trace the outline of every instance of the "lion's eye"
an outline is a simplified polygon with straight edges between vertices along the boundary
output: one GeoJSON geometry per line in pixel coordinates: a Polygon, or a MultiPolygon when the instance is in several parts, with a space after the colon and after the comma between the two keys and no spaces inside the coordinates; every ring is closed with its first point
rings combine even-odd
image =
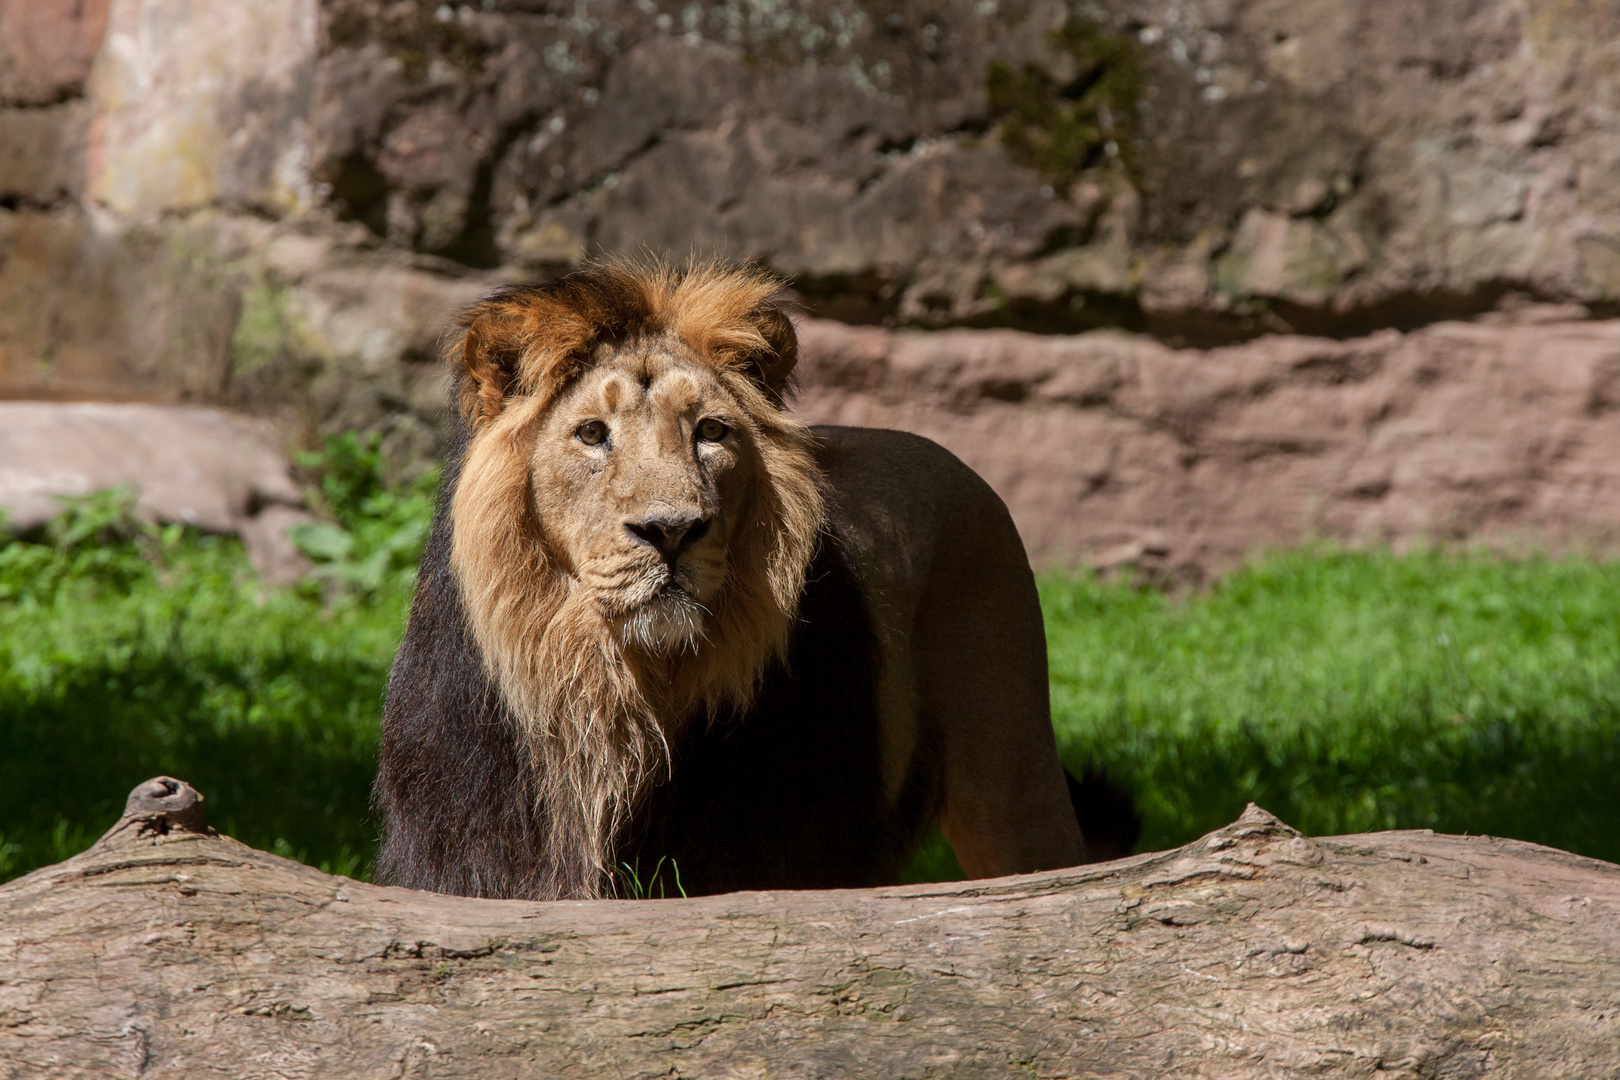
{"type": "Polygon", "coordinates": [[[728,432],[727,426],[720,420],[713,418],[705,418],[697,424],[695,433],[698,440],[712,442],[721,440],[728,432]]]}
{"type": "Polygon", "coordinates": [[[604,442],[608,435],[607,425],[598,420],[590,420],[580,425],[576,432],[576,436],[579,440],[587,445],[595,446],[604,442]]]}

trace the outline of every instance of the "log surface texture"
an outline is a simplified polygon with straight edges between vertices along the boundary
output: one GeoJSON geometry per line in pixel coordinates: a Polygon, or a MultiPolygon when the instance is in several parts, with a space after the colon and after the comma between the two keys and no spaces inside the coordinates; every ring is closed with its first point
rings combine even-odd
{"type": "Polygon", "coordinates": [[[843,892],[743,893],[694,900],[537,903],[464,899],[354,883],[212,835],[193,812],[135,792],[127,815],[90,851],[0,887],[0,1076],[9,1077],[715,1077],[1620,1077],[1620,867],[1516,841],[1407,832],[1310,840],[1253,806],[1239,821],[1181,849],[1066,871],[989,881],[843,892]]]}

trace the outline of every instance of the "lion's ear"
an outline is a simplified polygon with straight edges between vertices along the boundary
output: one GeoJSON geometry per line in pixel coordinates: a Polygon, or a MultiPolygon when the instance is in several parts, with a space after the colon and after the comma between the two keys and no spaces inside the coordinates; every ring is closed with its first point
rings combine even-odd
{"type": "Polygon", "coordinates": [[[798,342],[792,322],[780,308],[772,304],[761,308],[754,319],[757,328],[770,348],[751,359],[752,375],[763,387],[776,404],[782,404],[788,378],[796,365],[798,357],[798,342]]]}
{"type": "Polygon", "coordinates": [[[447,358],[458,379],[460,410],[469,428],[476,429],[500,413],[517,379],[521,352],[509,328],[497,325],[496,317],[486,314],[470,319],[458,341],[452,344],[447,358]]]}

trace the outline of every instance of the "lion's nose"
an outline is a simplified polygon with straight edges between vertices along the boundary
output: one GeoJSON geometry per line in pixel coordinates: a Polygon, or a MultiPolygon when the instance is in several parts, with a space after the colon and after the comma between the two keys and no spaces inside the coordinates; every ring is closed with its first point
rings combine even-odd
{"type": "Polygon", "coordinates": [[[640,522],[627,522],[626,526],[629,532],[639,540],[654,547],[667,559],[673,559],[689,546],[703,537],[709,531],[710,520],[694,513],[689,515],[672,514],[648,518],[640,522]]]}

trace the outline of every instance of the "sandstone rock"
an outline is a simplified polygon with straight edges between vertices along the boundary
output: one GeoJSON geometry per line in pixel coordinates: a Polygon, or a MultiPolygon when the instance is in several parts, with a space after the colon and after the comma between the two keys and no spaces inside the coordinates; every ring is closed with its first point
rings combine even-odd
{"type": "Polygon", "coordinates": [[[24,206],[47,207],[64,203],[78,195],[83,183],[85,141],[88,135],[89,110],[83,101],[70,101],[59,104],[23,109],[0,109],[0,201],[24,206]]]}
{"type": "Polygon", "coordinates": [[[260,0],[256,3],[199,6],[179,0],[111,0],[106,36],[89,89],[95,109],[85,197],[121,215],[145,219],[173,211],[215,206],[285,215],[307,208],[313,198],[307,171],[308,115],[319,21],[316,0],[260,0]]]}
{"type": "Polygon", "coordinates": [[[1505,287],[1597,303],[1620,299],[1620,184],[1609,164],[1620,150],[1609,83],[1620,68],[1615,10],[1592,0],[1532,11],[1511,0],[1449,0],[1416,6],[1377,0],[1232,5],[1224,0],[1118,0],[1084,8],[1039,0],[946,0],[924,12],[818,0],[780,10],[721,2],[669,7],[598,2],[579,14],[330,0],[314,122],[312,172],[332,183],[334,205],[392,241],[489,263],[570,264],[592,249],[714,250],[758,259],[800,280],[804,295],[828,314],[929,324],[983,322],[1051,329],[1117,324],[1194,338],[1242,337],[1281,327],[1351,331],[1423,315],[1487,311],[1505,287]]]}
{"type": "Polygon", "coordinates": [[[1620,321],[1574,321],[1568,308],[1530,307],[1477,323],[1443,323],[1407,334],[1390,331],[1347,341],[1281,335],[1208,351],[1171,349],[1149,339],[1104,331],[1064,338],[995,331],[903,333],[804,319],[797,409],[814,421],[900,428],[935,438],[986,477],[1007,502],[1028,546],[1046,563],[1084,561],[1106,569],[1129,563],[1154,572],[1198,576],[1232,566],[1247,552],[1320,538],[1405,545],[1475,538],[1511,547],[1620,549],[1620,321]]]}
{"type": "Polygon", "coordinates": [[[334,217],[360,224],[371,242],[512,272],[571,265],[594,250],[699,250],[757,259],[797,279],[802,294],[826,316],[930,325],[991,324],[1064,331],[1111,324],[1206,343],[1281,329],[1346,333],[1489,310],[1505,289],[1599,304],[1620,302],[1620,126],[1608,87],[1620,71],[1620,15],[1596,0],[1531,10],[1514,0],[1312,0],[1234,5],[1224,0],[1115,0],[1091,6],[1048,0],[943,0],[925,12],[821,0],[787,6],[599,0],[569,13],[533,5],[448,5],[426,0],[283,0],[211,10],[170,0],[12,2],[1,8],[0,104],[33,108],[85,97],[89,108],[0,122],[0,152],[19,161],[12,200],[56,199],[82,173],[82,198],[120,216],[150,221],[212,209],[260,215],[347,237],[334,217]]]}
{"type": "Polygon", "coordinates": [[[152,228],[84,211],[70,204],[49,209],[0,210],[0,395],[6,397],[134,398],[148,400],[224,400],[229,390],[228,352],[238,312],[236,274],[227,259],[241,228],[225,227],[209,214],[152,228]]]}
{"type": "Polygon", "coordinates": [[[10,106],[48,106],[78,94],[100,48],[107,23],[108,0],[0,0],[0,103],[10,106]]]}
{"type": "Polygon", "coordinates": [[[283,236],[266,245],[263,262],[245,268],[240,317],[229,345],[229,400],[239,406],[292,419],[305,429],[362,427],[387,432],[394,451],[417,456],[436,451],[447,392],[447,372],[439,362],[439,339],[455,313],[495,287],[500,277],[466,272],[445,260],[420,255],[381,259],[312,237],[283,236]]]}
{"type": "MultiPolygon", "coordinates": [[[[9,393],[208,400],[275,412],[301,428],[385,423],[424,395],[418,333],[399,334],[386,305],[345,301],[369,272],[454,297],[610,250],[707,251],[757,259],[786,275],[821,316],[928,326],[995,325],[1068,332],[1109,325],[1203,346],[1289,330],[1343,336],[1488,311],[1508,292],[1608,309],[1620,297],[1620,129],[1608,87],[1620,71],[1616,11],[1594,0],[1531,10],[1513,0],[1311,0],[1233,5],[1225,0],[945,0],[924,11],[833,0],[777,5],[596,0],[580,8],[369,0],[277,0],[216,10],[174,0],[8,0],[0,19],[0,343],[9,393]],[[256,352],[241,375],[237,345],[260,340],[269,308],[294,311],[303,324],[273,364],[256,352]],[[302,245],[325,253],[293,274],[272,248],[302,245]],[[341,334],[317,325],[341,306],[341,334]]],[[[417,442],[424,418],[406,408],[417,442]]]]}
{"type": "Polygon", "coordinates": [[[211,408],[101,403],[0,402],[0,507],[5,509],[5,525],[18,530],[37,528],[61,510],[60,498],[126,485],[138,492],[137,510],[158,521],[181,522],[206,531],[239,533],[256,567],[267,580],[295,580],[308,566],[287,538],[287,528],[312,517],[302,509],[303,497],[291,476],[280,439],[261,421],[211,408]]]}
{"type": "Polygon", "coordinates": [[[82,190],[91,109],[84,97],[84,83],[102,44],[108,13],[108,0],[75,0],[71,3],[34,0],[0,0],[0,206],[52,206],[77,198],[82,190]]]}
{"type": "Polygon", "coordinates": [[[236,529],[250,560],[262,581],[272,584],[289,585],[301,580],[312,568],[312,562],[290,539],[290,529],[313,520],[313,515],[299,507],[271,504],[263,507],[254,515],[239,519],[236,529]]]}
{"type": "Polygon", "coordinates": [[[435,452],[443,395],[436,340],[451,315],[500,280],[435,257],[359,250],[329,236],[211,212],[157,225],[126,222],[66,207],[0,213],[0,398],[114,399],[221,404],[276,419],[286,431],[307,442],[319,430],[365,427],[386,432],[402,453],[423,455],[435,452]]]}

